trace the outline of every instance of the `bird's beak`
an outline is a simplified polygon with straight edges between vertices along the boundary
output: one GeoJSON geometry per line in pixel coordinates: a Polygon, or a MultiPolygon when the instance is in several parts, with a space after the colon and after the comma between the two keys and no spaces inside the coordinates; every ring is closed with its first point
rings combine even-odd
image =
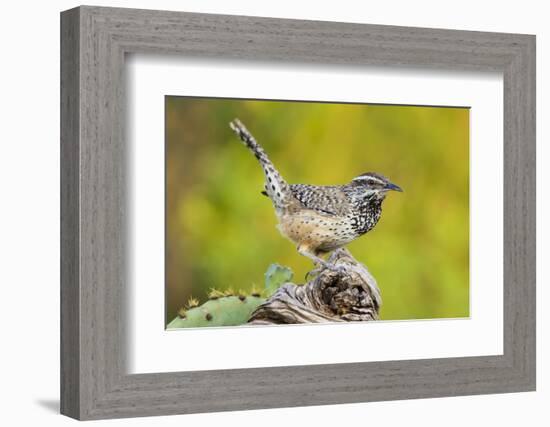
{"type": "Polygon", "coordinates": [[[403,190],[398,186],[392,183],[388,183],[385,187],[386,190],[391,190],[401,192],[403,192],[403,190]]]}

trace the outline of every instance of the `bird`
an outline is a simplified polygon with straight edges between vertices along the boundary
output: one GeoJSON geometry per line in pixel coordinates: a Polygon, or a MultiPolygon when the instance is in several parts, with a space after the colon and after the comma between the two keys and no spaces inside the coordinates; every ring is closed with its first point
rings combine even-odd
{"type": "Polygon", "coordinates": [[[324,260],[322,256],[343,247],[373,229],[381,218],[382,204],[389,191],[403,192],[401,188],[382,175],[374,172],[367,172],[355,177],[348,183],[341,185],[288,184],[269,158],[265,151],[239,119],[234,119],[229,123],[230,127],[245,145],[254,155],[262,167],[265,177],[264,194],[271,200],[278,220],[278,228],[281,234],[296,244],[298,253],[312,260],[317,266],[340,272],[343,267],[332,264],[324,260]]]}

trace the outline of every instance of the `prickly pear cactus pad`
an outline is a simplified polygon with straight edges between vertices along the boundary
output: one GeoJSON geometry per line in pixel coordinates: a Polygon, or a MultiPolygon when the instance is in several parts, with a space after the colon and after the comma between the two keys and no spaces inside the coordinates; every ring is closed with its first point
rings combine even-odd
{"type": "Polygon", "coordinates": [[[246,295],[248,296],[241,295],[237,296],[225,296],[212,299],[199,306],[181,310],[176,318],[168,324],[167,329],[221,326],[235,326],[247,323],[251,315],[258,306],[265,302],[265,298],[258,296],[246,295]]]}
{"type": "Polygon", "coordinates": [[[213,289],[210,293],[208,301],[201,305],[197,299],[190,298],[185,307],[179,310],[178,316],[167,325],[167,329],[221,326],[235,326],[246,324],[255,310],[266,301],[267,297],[271,296],[278,288],[292,279],[294,273],[289,268],[276,264],[271,264],[265,274],[265,284],[264,289],[261,293],[253,291],[249,294],[240,291],[237,295],[231,290],[222,291],[213,289]]]}
{"type": "Polygon", "coordinates": [[[286,283],[291,281],[293,277],[293,273],[291,269],[288,268],[275,263],[272,263],[269,267],[264,275],[265,277],[265,293],[267,297],[271,296],[281,286],[286,283]]]}

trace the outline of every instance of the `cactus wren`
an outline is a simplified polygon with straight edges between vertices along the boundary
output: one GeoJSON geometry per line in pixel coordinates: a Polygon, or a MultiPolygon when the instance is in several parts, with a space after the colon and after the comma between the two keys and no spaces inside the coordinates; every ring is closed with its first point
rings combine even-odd
{"type": "Polygon", "coordinates": [[[265,189],[262,193],[271,199],[279,222],[278,228],[283,235],[295,243],[300,254],[309,258],[316,264],[334,270],[340,270],[319,257],[321,255],[342,247],[371,230],[377,223],[381,215],[381,206],[388,190],[403,191],[400,187],[392,183],[382,175],[370,172],[357,176],[348,184],[335,186],[320,186],[301,184],[288,184],[274,166],[263,149],[240,121],[236,119],[230,123],[230,127],[253,153],[260,163],[265,175],[265,189]]]}

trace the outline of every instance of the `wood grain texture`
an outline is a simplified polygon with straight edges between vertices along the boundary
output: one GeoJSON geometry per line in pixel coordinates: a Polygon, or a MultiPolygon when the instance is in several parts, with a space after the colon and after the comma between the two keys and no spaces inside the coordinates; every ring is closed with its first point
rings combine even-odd
{"type": "Polygon", "coordinates": [[[61,86],[62,90],[60,142],[61,186],[61,225],[61,335],[60,343],[61,347],[61,412],[74,417],[80,413],[79,350],[79,320],[80,316],[79,293],[79,206],[79,108],[80,84],[78,76],[80,66],[79,59],[79,14],[77,10],[71,10],[65,14],[61,22],[61,86]]]}
{"type": "Polygon", "coordinates": [[[318,267],[316,274],[309,282],[299,285],[291,283],[285,283],[281,287],[253,312],[248,322],[255,325],[284,324],[360,321],[373,321],[379,319],[379,311],[382,301],[379,288],[376,281],[365,265],[357,261],[346,248],[339,248],[332,252],[327,260],[330,264],[347,268],[341,272],[335,271],[323,266],[318,267]]]}
{"type": "Polygon", "coordinates": [[[533,390],[535,386],[535,37],[527,35],[429,29],[108,8],[82,7],[62,13],[61,174],[62,317],[61,344],[62,361],[61,395],[62,413],[78,419],[94,419],[297,406],[533,390]],[[501,71],[504,75],[504,278],[504,355],[496,356],[189,372],[128,375],[125,367],[126,351],[125,300],[129,278],[126,252],[131,238],[127,231],[126,215],[128,195],[126,157],[124,55],[128,53],[174,54],[194,57],[291,62],[296,68],[307,62],[349,67],[380,65],[457,70],[501,71]]]}

